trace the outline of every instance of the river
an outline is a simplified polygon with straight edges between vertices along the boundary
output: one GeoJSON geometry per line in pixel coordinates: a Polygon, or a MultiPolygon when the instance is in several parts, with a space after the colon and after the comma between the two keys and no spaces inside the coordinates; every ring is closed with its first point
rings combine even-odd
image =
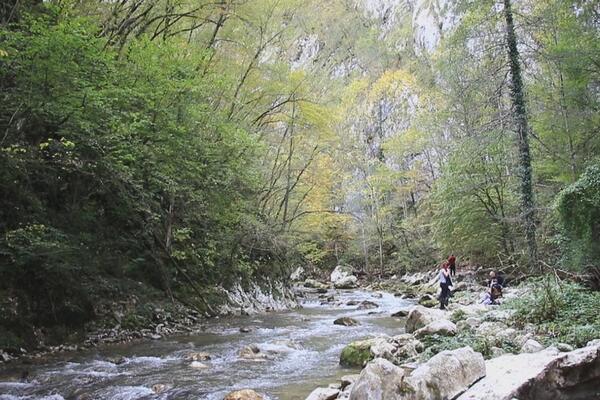
{"type": "Polygon", "coordinates": [[[380,335],[396,335],[403,332],[404,321],[389,316],[392,312],[409,308],[413,303],[388,294],[362,291],[329,291],[336,297],[333,303],[323,304],[315,294],[307,295],[300,309],[261,315],[215,319],[204,323],[204,332],[183,336],[174,336],[159,340],[107,346],[86,351],[58,354],[32,364],[12,363],[0,370],[0,400],[35,399],[45,400],[98,399],[130,400],[139,399],[193,399],[220,400],[232,390],[250,388],[264,394],[271,400],[303,400],[316,386],[325,386],[344,375],[358,371],[338,366],[339,356],[343,347],[351,341],[380,335]],[[271,359],[264,362],[243,361],[238,356],[241,347],[254,343],[262,350],[272,354],[271,359]],[[209,352],[213,359],[202,362],[210,368],[204,369],[192,368],[185,356],[193,351],[209,352]],[[358,310],[356,305],[346,305],[352,300],[360,302],[367,299],[380,305],[377,309],[358,310]],[[350,327],[333,325],[334,319],[346,316],[358,320],[361,325],[350,327]],[[26,368],[30,374],[29,382],[20,382],[15,379],[26,368]],[[151,389],[154,384],[167,384],[167,390],[156,395],[151,389]],[[250,333],[240,333],[240,327],[251,328],[250,333]],[[122,357],[121,362],[115,363],[115,359],[122,357]]]}

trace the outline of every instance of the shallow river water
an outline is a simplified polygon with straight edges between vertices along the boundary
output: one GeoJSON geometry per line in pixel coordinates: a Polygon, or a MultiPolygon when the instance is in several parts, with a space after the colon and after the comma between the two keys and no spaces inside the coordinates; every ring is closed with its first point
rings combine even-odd
{"type": "Polygon", "coordinates": [[[13,364],[0,371],[0,400],[35,399],[55,400],[84,399],[108,399],[123,400],[146,399],[195,399],[220,400],[233,389],[251,388],[274,400],[303,400],[316,386],[325,386],[343,375],[357,371],[339,367],[339,356],[343,347],[353,340],[382,335],[397,335],[404,331],[402,320],[390,317],[391,312],[409,308],[413,303],[390,295],[359,291],[335,291],[335,303],[322,305],[317,297],[307,296],[301,309],[261,315],[217,319],[207,322],[202,333],[185,336],[175,336],[160,340],[108,346],[88,351],[58,355],[32,365],[13,364]],[[273,351],[273,358],[264,362],[242,361],[238,356],[240,349],[247,344],[257,344],[262,351],[273,351]],[[193,369],[185,356],[192,351],[210,352],[212,359],[204,362],[209,369],[193,369]],[[345,305],[350,300],[371,300],[380,307],[372,310],[357,310],[357,306],[345,305]],[[349,316],[359,321],[360,325],[352,327],[333,325],[334,318],[349,316]],[[30,371],[29,382],[19,382],[15,379],[25,367],[30,371]],[[156,395],[151,388],[155,384],[165,384],[169,389],[156,395]],[[121,355],[125,361],[117,364],[110,361],[121,355]],[[251,328],[250,333],[240,333],[241,326],[251,328]]]}

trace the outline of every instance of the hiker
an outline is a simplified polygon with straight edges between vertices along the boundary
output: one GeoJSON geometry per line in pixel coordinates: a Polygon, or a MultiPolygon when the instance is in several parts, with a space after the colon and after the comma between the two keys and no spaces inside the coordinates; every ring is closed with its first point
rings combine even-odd
{"type": "Polygon", "coordinates": [[[444,310],[447,307],[450,295],[450,291],[449,287],[452,284],[450,276],[449,267],[449,262],[444,262],[440,270],[439,275],[439,279],[441,291],[439,298],[440,302],[440,309],[444,310]]]}
{"type": "Polygon", "coordinates": [[[495,282],[484,294],[481,298],[481,303],[485,305],[495,305],[499,304],[499,298],[502,297],[502,286],[495,282]]]}
{"type": "Polygon", "coordinates": [[[504,285],[504,278],[500,275],[495,272],[496,271],[491,271],[489,275],[488,286],[491,289],[494,284],[498,284],[501,287],[505,286],[504,285]]]}
{"type": "Polygon", "coordinates": [[[454,255],[450,255],[448,258],[449,267],[451,276],[455,276],[456,274],[456,258],[454,255]]]}

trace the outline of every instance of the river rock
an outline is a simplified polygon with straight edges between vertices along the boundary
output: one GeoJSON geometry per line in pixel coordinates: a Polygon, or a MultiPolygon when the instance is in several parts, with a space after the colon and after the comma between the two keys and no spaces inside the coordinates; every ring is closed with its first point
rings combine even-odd
{"type": "Polygon", "coordinates": [[[211,356],[209,353],[205,352],[191,352],[186,355],[186,360],[191,361],[204,361],[211,360],[211,356]]]}
{"type": "Polygon", "coordinates": [[[468,286],[468,285],[466,282],[462,281],[460,282],[458,282],[453,285],[452,290],[454,292],[464,291],[467,290],[468,286]]]}
{"type": "Polygon", "coordinates": [[[358,286],[358,280],[355,276],[351,275],[340,279],[335,282],[333,284],[336,289],[350,289],[357,288],[358,286]]]}
{"type": "Polygon", "coordinates": [[[444,319],[440,319],[432,322],[414,332],[415,337],[419,338],[430,335],[434,335],[434,334],[442,336],[452,336],[456,335],[457,330],[457,326],[452,322],[444,319]]]}
{"type": "Polygon", "coordinates": [[[348,317],[342,317],[337,319],[332,322],[336,325],[349,326],[353,326],[360,325],[360,323],[356,320],[352,318],[348,317]]]}
{"type": "Polygon", "coordinates": [[[476,329],[475,331],[477,335],[491,340],[495,341],[498,334],[508,328],[504,323],[498,322],[490,322],[486,321],[481,323],[476,329]]]}
{"type": "Polygon", "coordinates": [[[392,340],[396,346],[396,349],[393,353],[393,359],[388,359],[395,364],[399,365],[408,361],[416,359],[419,353],[421,353],[424,349],[423,343],[416,339],[410,334],[401,334],[403,335],[394,336],[392,340]]]}
{"type": "Polygon", "coordinates": [[[574,350],[574,347],[568,344],[564,343],[558,343],[557,345],[556,343],[556,348],[561,352],[570,352],[574,350]]]}
{"type": "Polygon", "coordinates": [[[484,314],[484,318],[486,321],[490,321],[505,322],[509,320],[515,314],[516,310],[511,309],[508,309],[504,310],[493,310],[489,311],[484,314]]]}
{"type": "Polygon", "coordinates": [[[168,386],[164,384],[154,384],[151,388],[154,393],[159,394],[167,390],[168,388],[168,386]]]}
{"type": "Polygon", "coordinates": [[[521,348],[521,353],[535,353],[544,350],[544,346],[540,344],[540,343],[533,339],[530,339],[525,342],[521,348]]]}
{"type": "Polygon", "coordinates": [[[245,360],[256,361],[264,361],[267,359],[267,355],[261,352],[259,348],[255,344],[251,344],[242,348],[239,353],[239,357],[245,360]]]}
{"type": "Polygon", "coordinates": [[[238,330],[242,333],[249,333],[253,330],[250,328],[246,327],[242,327],[238,330]]]}
{"type": "Polygon", "coordinates": [[[330,281],[335,284],[335,282],[339,281],[339,280],[349,276],[354,276],[354,270],[351,266],[345,265],[339,265],[334,268],[330,275],[330,281]]]}
{"type": "Polygon", "coordinates": [[[329,286],[325,284],[320,282],[313,279],[306,279],[304,282],[304,287],[309,288],[319,289],[319,288],[323,289],[327,289],[328,287],[329,286]]]}
{"type": "Polygon", "coordinates": [[[359,377],[359,374],[349,374],[351,375],[346,375],[342,376],[340,380],[340,384],[341,390],[345,390],[348,387],[356,382],[359,377]]]}
{"type": "Polygon", "coordinates": [[[408,316],[408,310],[400,310],[396,312],[391,314],[392,317],[404,317],[408,316]]]}
{"type": "Polygon", "coordinates": [[[371,351],[371,347],[374,342],[373,339],[364,340],[352,342],[343,348],[340,357],[340,365],[350,367],[360,367],[364,366],[367,362],[373,358],[371,351]]]}
{"type": "Polygon", "coordinates": [[[337,398],[340,391],[339,389],[327,388],[318,388],[313,390],[305,400],[333,400],[337,398]]]}
{"type": "Polygon", "coordinates": [[[379,308],[379,305],[378,304],[368,300],[365,300],[361,302],[357,308],[357,310],[373,309],[378,308],[379,308]]]}
{"type": "Polygon", "coordinates": [[[224,399],[225,400],[264,400],[263,396],[259,394],[253,390],[249,389],[242,389],[244,390],[235,391],[228,394],[224,399]]]}
{"type": "Polygon", "coordinates": [[[442,319],[446,319],[447,314],[443,310],[431,309],[421,306],[414,306],[410,311],[406,323],[405,329],[407,333],[412,333],[419,329],[436,320],[442,319]]]}
{"type": "Polygon", "coordinates": [[[484,357],[469,347],[464,347],[451,351],[443,351],[434,356],[426,363],[419,366],[405,380],[401,390],[406,394],[401,399],[412,400],[452,399],[466,390],[475,382],[485,376],[486,372],[484,357]]]}
{"type": "Polygon", "coordinates": [[[420,297],[418,303],[421,305],[426,307],[431,308],[435,307],[439,305],[439,301],[433,296],[430,294],[425,294],[420,297]]]}
{"type": "Polygon", "coordinates": [[[378,400],[395,399],[399,397],[404,376],[404,371],[387,360],[381,358],[377,358],[367,364],[352,387],[350,394],[350,400],[378,400]]]}

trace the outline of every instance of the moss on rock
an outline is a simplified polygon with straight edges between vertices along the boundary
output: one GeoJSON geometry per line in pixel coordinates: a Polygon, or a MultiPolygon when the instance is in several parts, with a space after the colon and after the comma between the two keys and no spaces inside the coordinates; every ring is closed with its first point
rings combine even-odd
{"type": "Polygon", "coordinates": [[[373,358],[370,349],[372,344],[372,340],[363,340],[361,341],[356,341],[349,344],[343,349],[340,358],[340,365],[348,367],[362,367],[369,361],[373,358]]]}

